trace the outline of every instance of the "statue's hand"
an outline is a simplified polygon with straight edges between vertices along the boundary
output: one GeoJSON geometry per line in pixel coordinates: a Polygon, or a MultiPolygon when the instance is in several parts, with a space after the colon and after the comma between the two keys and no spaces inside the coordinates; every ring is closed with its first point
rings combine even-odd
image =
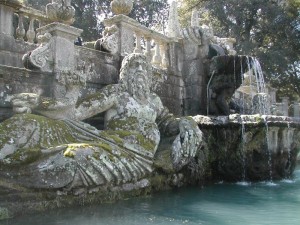
{"type": "Polygon", "coordinates": [[[12,96],[11,102],[13,106],[13,111],[16,113],[31,113],[33,109],[37,107],[39,103],[40,96],[36,94],[32,93],[19,93],[21,94],[16,94],[12,96]]]}
{"type": "Polygon", "coordinates": [[[179,126],[180,132],[173,143],[172,148],[172,155],[173,163],[174,167],[178,170],[190,162],[190,160],[196,156],[197,151],[199,148],[202,142],[202,133],[198,127],[198,126],[194,120],[188,118],[184,118],[180,120],[179,126]]]}

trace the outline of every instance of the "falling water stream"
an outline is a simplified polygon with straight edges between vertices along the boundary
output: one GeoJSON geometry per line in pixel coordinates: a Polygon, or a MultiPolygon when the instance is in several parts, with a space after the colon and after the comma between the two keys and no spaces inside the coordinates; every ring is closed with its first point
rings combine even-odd
{"type": "Polygon", "coordinates": [[[241,183],[245,183],[246,185],[246,156],[244,146],[245,148],[245,140],[246,142],[245,137],[246,139],[245,134],[246,136],[245,130],[245,126],[244,121],[242,115],[241,118],[241,148],[240,148],[242,164],[242,178],[241,183]]]}
{"type": "Polygon", "coordinates": [[[268,159],[269,175],[269,181],[270,185],[275,184],[273,183],[273,179],[272,162],[272,150],[270,148],[270,144],[269,129],[267,119],[265,115],[263,118],[265,126],[266,132],[266,139],[267,153],[268,159]]]}

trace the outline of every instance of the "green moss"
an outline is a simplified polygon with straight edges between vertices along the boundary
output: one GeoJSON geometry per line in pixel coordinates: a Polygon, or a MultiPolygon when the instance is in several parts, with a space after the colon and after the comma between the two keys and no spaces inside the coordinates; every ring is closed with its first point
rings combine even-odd
{"type": "Polygon", "coordinates": [[[113,151],[112,150],[112,147],[108,144],[102,142],[100,143],[96,143],[93,145],[101,148],[109,152],[113,151]]]}
{"type": "Polygon", "coordinates": [[[0,207],[0,220],[8,219],[12,217],[11,216],[8,209],[6,208],[0,207]]]}
{"type": "Polygon", "coordinates": [[[262,123],[263,121],[262,117],[258,115],[256,115],[255,118],[255,122],[258,123],[262,123]]]}
{"type": "Polygon", "coordinates": [[[153,175],[150,179],[151,187],[154,188],[152,189],[157,191],[162,190],[167,190],[171,188],[169,184],[170,182],[170,178],[166,175],[158,174],[153,175]]]}
{"type": "Polygon", "coordinates": [[[122,138],[121,138],[117,135],[116,134],[114,131],[103,131],[102,133],[101,131],[101,136],[105,137],[107,139],[111,140],[117,144],[119,145],[123,145],[123,143],[124,143],[122,138]]]}
{"type": "Polygon", "coordinates": [[[40,102],[39,104],[39,108],[44,109],[48,109],[50,105],[51,106],[56,105],[57,101],[55,99],[51,98],[49,98],[43,97],[40,102]]]}
{"type": "Polygon", "coordinates": [[[41,152],[40,148],[28,148],[26,149],[20,149],[18,150],[11,156],[10,157],[13,161],[10,163],[14,164],[18,163],[23,164],[28,164],[35,161],[41,156],[41,152]]]}
{"type": "Polygon", "coordinates": [[[137,127],[139,123],[138,122],[137,118],[133,117],[127,117],[129,118],[117,119],[111,120],[107,125],[108,128],[115,131],[116,130],[125,130],[123,131],[130,130],[137,130],[138,127],[137,127]]]}

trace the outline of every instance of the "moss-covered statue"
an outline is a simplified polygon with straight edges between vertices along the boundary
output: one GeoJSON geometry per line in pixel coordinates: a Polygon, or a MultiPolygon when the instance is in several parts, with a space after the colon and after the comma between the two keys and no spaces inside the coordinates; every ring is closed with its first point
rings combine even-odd
{"type": "Polygon", "coordinates": [[[190,159],[194,157],[202,141],[202,135],[194,120],[187,118],[175,119],[163,105],[159,97],[150,91],[152,76],[152,67],[142,54],[131,54],[124,59],[122,65],[119,84],[106,86],[101,92],[77,100],[76,105],[66,100],[49,99],[35,94],[23,93],[15,95],[12,101],[16,114],[0,124],[0,176],[28,187],[36,188],[59,189],[71,190],[83,187],[100,187],[115,186],[130,182],[134,182],[150,175],[153,170],[154,156],[159,145],[161,133],[165,135],[177,135],[172,145],[171,155],[173,169],[178,170],[188,163],[190,159]],[[99,130],[81,121],[105,111],[105,130],[99,130]]]}

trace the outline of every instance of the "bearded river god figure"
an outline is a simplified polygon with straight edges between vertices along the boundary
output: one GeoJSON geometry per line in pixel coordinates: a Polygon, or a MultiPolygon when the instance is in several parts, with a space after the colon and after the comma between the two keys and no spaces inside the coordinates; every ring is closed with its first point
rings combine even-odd
{"type": "Polygon", "coordinates": [[[114,186],[136,182],[150,175],[153,170],[154,157],[160,141],[161,133],[167,136],[177,135],[172,145],[170,154],[174,170],[178,171],[192,159],[196,154],[202,141],[202,134],[195,122],[190,117],[180,118],[173,117],[163,105],[160,99],[155,93],[151,92],[152,66],[147,62],[146,57],[140,54],[132,54],[124,58],[120,74],[120,83],[106,86],[98,93],[77,100],[75,104],[66,100],[51,99],[29,93],[16,94],[11,101],[17,114],[0,124],[0,176],[4,179],[25,187],[43,189],[54,189],[72,191],[81,188],[94,188],[114,186]],[[81,121],[105,111],[105,130],[98,130],[94,127],[81,121]]]}

